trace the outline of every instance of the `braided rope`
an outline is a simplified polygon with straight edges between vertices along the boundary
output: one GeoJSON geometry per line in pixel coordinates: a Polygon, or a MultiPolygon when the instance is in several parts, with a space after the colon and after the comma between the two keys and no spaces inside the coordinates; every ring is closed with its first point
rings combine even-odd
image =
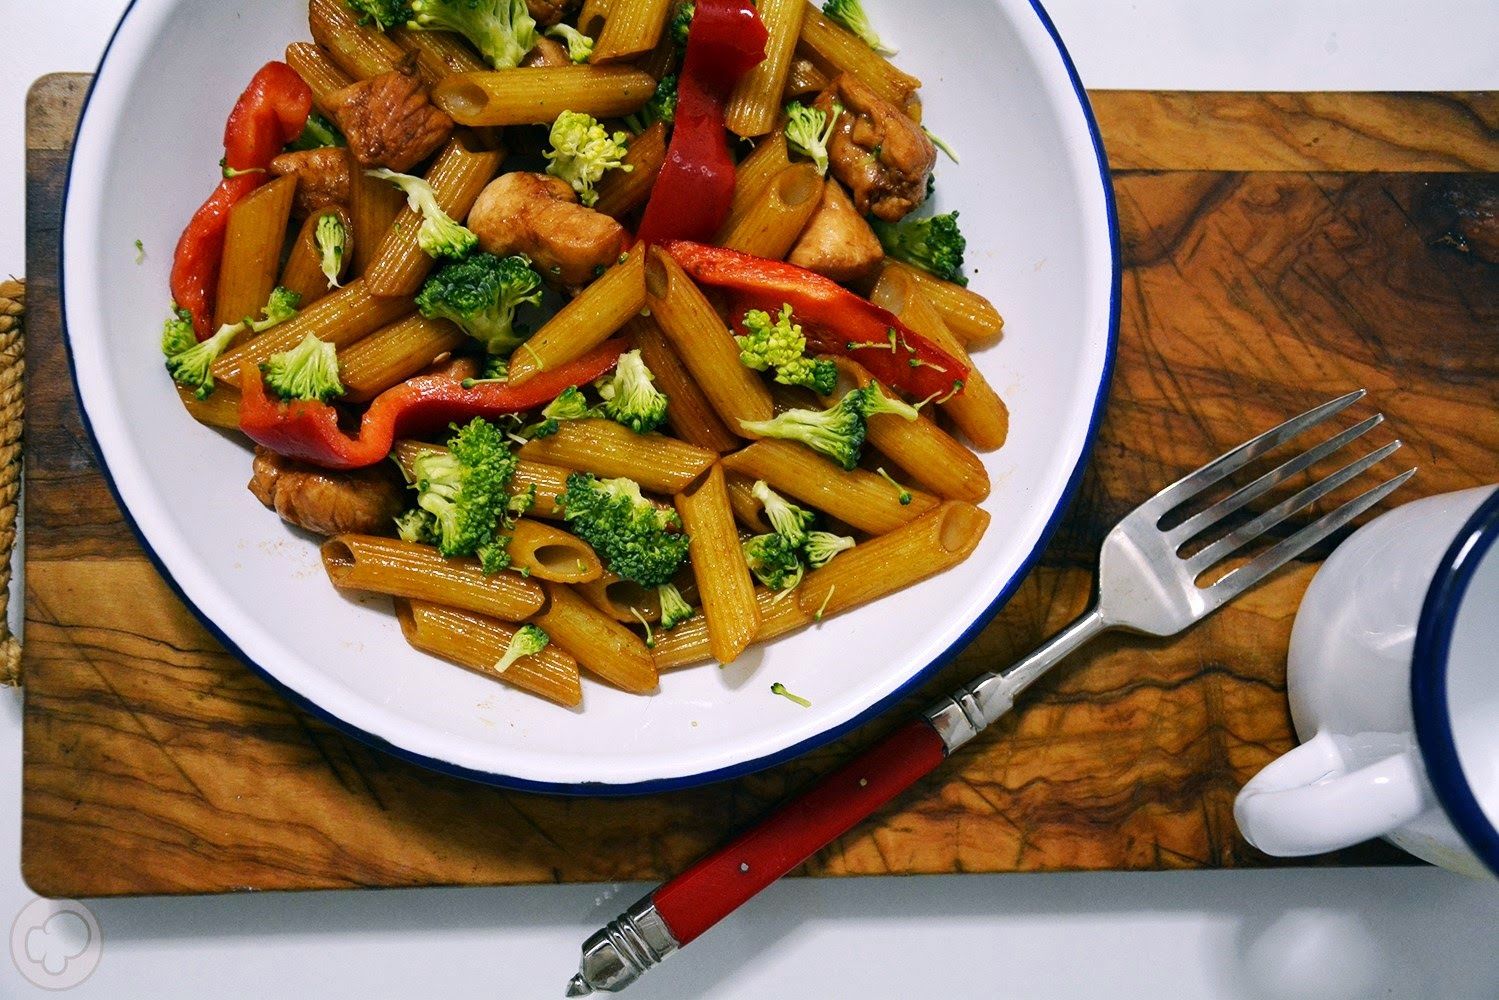
{"type": "Polygon", "coordinates": [[[0,684],[15,686],[21,683],[21,644],[9,629],[7,617],[10,599],[11,559],[15,542],[21,483],[22,435],[24,420],[23,378],[25,368],[23,327],[25,287],[19,280],[0,281],[0,684]]]}

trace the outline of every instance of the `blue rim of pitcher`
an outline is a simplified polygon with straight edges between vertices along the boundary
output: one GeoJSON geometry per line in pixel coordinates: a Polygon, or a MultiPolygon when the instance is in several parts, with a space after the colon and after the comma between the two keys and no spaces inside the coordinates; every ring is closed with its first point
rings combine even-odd
{"type": "Polygon", "coordinates": [[[1414,644],[1411,689],[1415,733],[1433,789],[1448,818],[1477,857],[1499,878],[1499,829],[1480,804],[1465,773],[1456,745],[1449,705],[1448,665],[1455,623],[1475,573],[1499,537],[1499,488],[1468,519],[1445,553],[1425,599],[1414,644]]]}

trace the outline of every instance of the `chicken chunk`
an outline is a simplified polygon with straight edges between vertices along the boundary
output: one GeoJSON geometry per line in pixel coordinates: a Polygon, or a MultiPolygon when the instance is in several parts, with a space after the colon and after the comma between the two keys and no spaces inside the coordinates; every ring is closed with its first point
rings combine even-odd
{"type": "Polygon", "coordinates": [[[566,47],[553,39],[539,36],[535,45],[526,55],[521,62],[521,68],[546,67],[560,67],[573,65],[566,47]]]}
{"type": "Polygon", "coordinates": [[[430,103],[428,92],[414,73],[398,70],[358,82],[334,92],[328,98],[330,110],[347,139],[349,150],[362,167],[386,167],[395,171],[406,171],[431,155],[448,139],[454,128],[453,119],[430,103]]]}
{"type": "Polygon", "coordinates": [[[478,235],[481,248],[497,255],[523,254],[529,256],[542,276],[554,285],[578,288],[591,282],[603,269],[616,262],[628,241],[628,232],[611,217],[578,204],[576,194],[565,181],[541,173],[515,172],[502,175],[483,189],[468,218],[467,226],[478,235]]]}
{"type": "Polygon", "coordinates": [[[299,215],[309,215],[327,206],[347,204],[350,196],[350,176],[347,153],[343,148],[322,148],[312,150],[287,153],[275,157],[269,164],[269,172],[274,176],[297,176],[296,208],[299,215]]]}
{"type": "Polygon", "coordinates": [[[527,11],[540,27],[549,27],[559,23],[576,4],[573,0],[526,0],[527,11]]]}
{"type": "Polygon", "coordinates": [[[869,275],[885,258],[883,247],[867,222],[856,210],[852,201],[839,182],[830,176],[826,181],[819,205],[787,259],[791,263],[811,270],[839,282],[850,282],[869,275]]]}
{"type": "Polygon", "coordinates": [[[405,509],[404,486],[395,470],[389,463],[347,472],[335,472],[297,463],[257,445],[249,489],[261,502],[288,522],[318,534],[333,535],[345,533],[390,534],[393,519],[405,509]]]}
{"type": "Polygon", "coordinates": [[[918,123],[849,74],[842,74],[819,97],[815,106],[829,114],[835,99],[843,105],[844,113],[839,116],[828,144],[832,173],[852,191],[858,213],[872,215],[889,222],[897,222],[925,199],[927,180],[936,162],[937,150],[918,123]]]}

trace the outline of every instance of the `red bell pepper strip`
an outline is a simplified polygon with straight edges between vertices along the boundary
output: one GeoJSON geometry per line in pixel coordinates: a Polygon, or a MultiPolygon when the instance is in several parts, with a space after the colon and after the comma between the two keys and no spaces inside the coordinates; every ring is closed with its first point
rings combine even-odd
{"type": "Polygon", "coordinates": [[[910,329],[891,313],[858,296],[825,277],[795,265],[688,241],[668,241],[661,245],[695,281],[729,290],[734,297],[738,317],[750,309],[761,309],[775,316],[787,303],[792,307],[794,321],[802,326],[810,351],[855,359],[883,384],[901,391],[917,401],[932,397],[944,399],[961,392],[968,377],[968,367],[934,342],[910,329]]]}
{"type": "Polygon", "coordinates": [[[768,33],[751,0],[699,0],[692,20],[683,67],[679,76],[678,97],[672,136],[665,161],[644,212],[639,238],[651,242],[669,239],[710,240],[723,222],[732,199],[736,171],[725,131],[725,110],[730,93],[741,77],[764,59],[768,33]]]}
{"type": "Polygon", "coordinates": [[[493,419],[542,407],[568,388],[586,384],[610,371],[629,345],[623,338],[608,340],[585,356],[553,371],[540,373],[519,386],[487,382],[465,389],[461,381],[447,375],[419,375],[378,395],[363,414],[358,435],[350,436],[340,429],[338,409],[316,400],[279,401],[267,395],[258,366],[246,366],[241,376],[240,429],[255,442],[279,454],[330,469],[353,469],[375,464],[387,457],[396,438],[423,434],[476,417],[493,419]]]}
{"type": "Polygon", "coordinates": [[[191,312],[195,330],[200,341],[211,335],[212,310],[230,210],[239,201],[266,181],[264,170],[285,145],[301,133],[310,113],[312,96],[310,88],[286,63],[271,61],[259,70],[238,100],[227,121],[224,135],[225,167],[238,171],[256,171],[223,178],[209,199],[197,210],[180,238],[174,256],[170,287],[175,303],[191,312]]]}

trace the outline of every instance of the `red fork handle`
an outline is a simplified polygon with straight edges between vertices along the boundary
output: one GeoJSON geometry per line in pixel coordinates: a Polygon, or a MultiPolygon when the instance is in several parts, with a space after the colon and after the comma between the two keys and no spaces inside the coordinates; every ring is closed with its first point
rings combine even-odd
{"type": "Polygon", "coordinates": [[[686,945],[781,877],[938,766],[944,759],[946,747],[927,720],[918,717],[771,813],[757,823],[656,890],[652,897],[657,911],[680,946],[686,945]]]}

